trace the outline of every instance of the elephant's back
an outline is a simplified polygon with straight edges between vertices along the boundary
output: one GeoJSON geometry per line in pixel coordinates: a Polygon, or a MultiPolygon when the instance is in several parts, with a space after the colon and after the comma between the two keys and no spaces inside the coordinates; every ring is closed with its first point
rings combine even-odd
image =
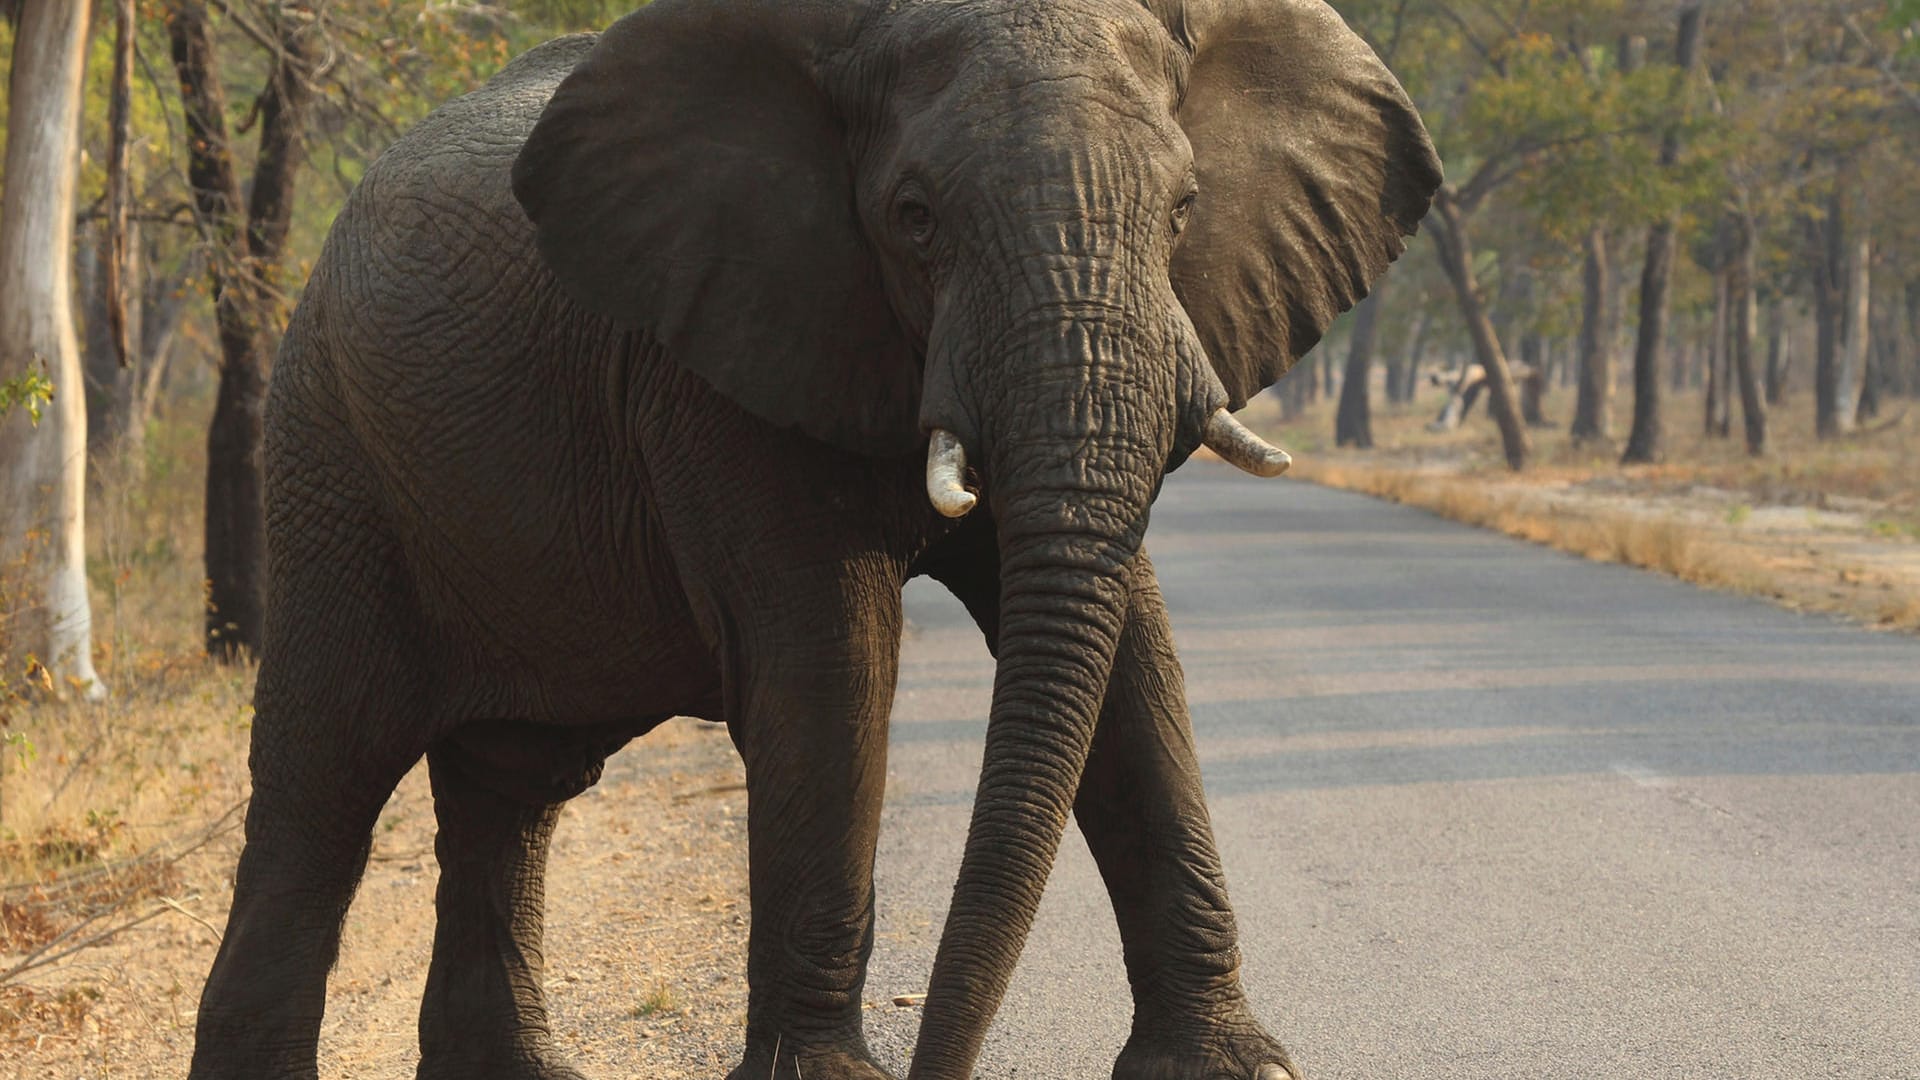
{"type": "Polygon", "coordinates": [[[577,34],[546,42],[517,57],[481,87],[439,106],[391,145],[370,168],[345,212],[376,210],[397,224],[411,224],[397,200],[425,198],[431,209],[447,209],[433,204],[435,195],[464,201],[466,208],[494,215],[511,211],[514,219],[525,220],[511,194],[510,175],[513,161],[558,86],[594,45],[597,34],[577,34]]]}
{"type": "Polygon", "coordinates": [[[475,437],[491,410],[448,407],[451,402],[521,399],[532,383],[549,386],[579,374],[554,369],[583,355],[608,332],[568,302],[537,253],[532,227],[510,190],[513,162],[555,88],[594,44],[595,35],[577,35],[550,41],[520,56],[482,87],[435,110],[393,144],[369,169],[337,217],[291,325],[274,383],[305,383],[337,403],[362,445],[394,454],[428,439],[454,446],[475,437]]]}
{"type": "Polygon", "coordinates": [[[536,251],[532,227],[510,190],[512,164],[557,86],[594,44],[597,35],[585,34],[554,39],[522,54],[480,88],[440,106],[398,139],[369,168],[335,222],[309,284],[306,306],[331,309],[318,321],[333,334],[351,337],[345,354],[384,353],[384,342],[405,344],[419,334],[474,334],[501,344],[514,338],[507,319],[554,288],[536,251]]]}

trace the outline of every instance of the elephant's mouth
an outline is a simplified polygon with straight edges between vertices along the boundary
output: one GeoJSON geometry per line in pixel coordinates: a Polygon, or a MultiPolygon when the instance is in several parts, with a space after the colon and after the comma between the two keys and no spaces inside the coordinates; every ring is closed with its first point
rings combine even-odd
{"type": "MultiPolygon", "coordinates": [[[[1287,452],[1268,443],[1241,423],[1224,406],[1211,414],[1203,429],[1202,444],[1225,461],[1252,475],[1271,478],[1284,474],[1291,465],[1291,457],[1287,452]]],[[[934,508],[944,516],[956,519],[966,516],[977,504],[978,495],[964,484],[967,461],[965,448],[958,436],[946,429],[936,428],[930,437],[926,470],[927,495],[934,508]]]]}

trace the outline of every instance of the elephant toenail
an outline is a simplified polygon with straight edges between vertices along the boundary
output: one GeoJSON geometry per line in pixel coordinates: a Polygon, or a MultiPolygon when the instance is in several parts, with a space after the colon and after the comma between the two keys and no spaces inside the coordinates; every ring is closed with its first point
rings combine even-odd
{"type": "Polygon", "coordinates": [[[1284,1066],[1274,1063],[1270,1063],[1261,1066],[1255,1075],[1254,1080],[1296,1080],[1295,1076],[1284,1066]]]}

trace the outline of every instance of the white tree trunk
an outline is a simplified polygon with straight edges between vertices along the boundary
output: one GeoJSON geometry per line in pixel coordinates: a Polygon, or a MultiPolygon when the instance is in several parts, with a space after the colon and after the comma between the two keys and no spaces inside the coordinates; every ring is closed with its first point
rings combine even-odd
{"type": "Polygon", "coordinates": [[[40,369],[53,382],[56,397],[36,427],[21,408],[0,421],[0,568],[24,568],[28,611],[15,613],[9,627],[18,650],[37,655],[61,685],[78,684],[89,698],[106,692],[92,665],[91,613],[85,573],[84,512],[86,418],[79,350],[73,327],[69,276],[83,63],[89,5],[68,0],[27,0],[19,14],[12,60],[4,196],[0,200],[0,380],[40,369]]]}
{"type": "Polygon", "coordinates": [[[1841,315],[1840,367],[1837,399],[1841,432],[1856,428],[1870,341],[1870,272],[1872,241],[1864,226],[1849,246],[1845,282],[1845,306],[1841,315]]]}

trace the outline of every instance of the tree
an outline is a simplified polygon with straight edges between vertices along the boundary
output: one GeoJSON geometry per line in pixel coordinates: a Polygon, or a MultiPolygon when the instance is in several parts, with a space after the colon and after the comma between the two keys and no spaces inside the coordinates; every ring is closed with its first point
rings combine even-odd
{"type": "Polygon", "coordinates": [[[1518,400],[1507,358],[1486,307],[1474,266],[1474,257],[1466,225],[1466,215],[1473,204],[1462,207],[1462,196],[1450,185],[1444,185],[1436,195],[1428,225],[1472,340],[1479,366],[1484,370],[1490,410],[1501,433],[1503,450],[1509,469],[1522,470],[1532,449],[1520,412],[1518,400]]]}
{"type": "Polygon", "coordinates": [[[1380,309],[1388,279],[1382,278],[1355,309],[1352,333],[1336,417],[1336,445],[1367,449],[1373,446],[1369,385],[1372,361],[1378,337],[1380,309]]]}
{"type": "MultiPolygon", "coordinates": [[[[1677,241],[1678,213],[1669,213],[1650,228],[1641,278],[1640,313],[1634,358],[1634,404],[1632,429],[1622,463],[1657,463],[1663,455],[1664,432],[1662,420],[1660,376],[1670,302],[1670,281],[1677,241]]],[[[1675,67],[1679,73],[1674,100],[1677,107],[1684,99],[1686,80],[1694,69],[1699,57],[1704,18],[1704,8],[1696,3],[1680,10],[1675,49],[1675,67]]],[[[1662,137],[1659,164],[1669,170],[1677,164],[1680,152],[1680,126],[1674,121],[1662,137]]]]}
{"type": "Polygon", "coordinates": [[[89,17],[88,4],[28,3],[19,13],[10,74],[4,195],[0,199],[0,382],[18,389],[38,376],[50,381],[55,396],[37,424],[28,409],[15,408],[0,417],[0,567],[22,567],[34,607],[11,617],[7,626],[16,649],[35,655],[55,677],[82,688],[89,697],[105,696],[105,687],[93,667],[90,599],[85,571],[84,516],[86,417],[70,290],[70,261],[83,64],[89,17]]]}
{"type": "Polygon", "coordinates": [[[1641,73],[1646,42],[1642,36],[1621,34],[1609,65],[1599,56],[1586,65],[1602,97],[1594,106],[1595,115],[1613,117],[1613,132],[1591,145],[1589,153],[1548,175],[1575,189],[1545,204],[1560,209],[1556,216],[1567,228],[1580,229],[1582,253],[1582,302],[1575,363],[1576,403],[1569,431],[1572,442],[1611,442],[1614,436],[1615,364],[1622,332],[1625,297],[1623,267],[1628,263],[1627,234],[1618,224],[1642,212],[1651,198],[1653,158],[1642,139],[1632,136],[1650,120],[1646,115],[1649,100],[1641,73]]]}
{"type": "MultiPolygon", "coordinates": [[[[1544,420],[1539,400],[1521,399],[1498,323],[1534,329],[1547,321],[1531,303],[1501,289],[1499,305],[1489,301],[1485,281],[1513,285],[1529,268],[1519,246],[1504,242],[1499,233],[1544,234],[1551,245],[1587,233],[1596,207],[1631,197],[1631,188],[1604,157],[1621,132],[1642,120],[1638,112],[1619,110],[1622,78],[1615,65],[1595,63],[1594,22],[1614,19],[1615,2],[1481,0],[1477,3],[1414,5],[1385,0],[1352,5],[1374,40],[1398,43],[1407,68],[1398,72],[1421,109],[1455,180],[1440,192],[1426,223],[1487,385],[1489,410],[1501,430],[1503,450],[1511,468],[1523,467],[1530,448],[1523,409],[1544,420]],[[1499,211],[1488,210],[1497,194],[1499,211]]],[[[1544,339],[1534,348],[1545,356],[1544,339]]]]}
{"type": "Polygon", "coordinates": [[[276,11],[272,38],[277,48],[270,76],[256,104],[260,139],[249,193],[244,205],[226,115],[226,96],[205,5],[197,0],[172,0],[168,12],[170,45],[189,136],[189,176],[200,225],[211,254],[209,265],[221,351],[218,399],[209,429],[206,504],[207,648],[213,656],[229,660],[257,650],[263,637],[266,581],[262,418],[269,371],[283,313],[281,262],[290,221],[315,65],[311,8],[288,3],[276,11]]]}
{"type": "Polygon", "coordinates": [[[1744,214],[1738,220],[1737,246],[1729,284],[1734,298],[1733,323],[1730,339],[1733,363],[1741,397],[1745,443],[1750,456],[1762,456],[1767,449],[1767,413],[1766,400],[1754,352],[1757,333],[1757,229],[1752,217],[1744,214]]]}

